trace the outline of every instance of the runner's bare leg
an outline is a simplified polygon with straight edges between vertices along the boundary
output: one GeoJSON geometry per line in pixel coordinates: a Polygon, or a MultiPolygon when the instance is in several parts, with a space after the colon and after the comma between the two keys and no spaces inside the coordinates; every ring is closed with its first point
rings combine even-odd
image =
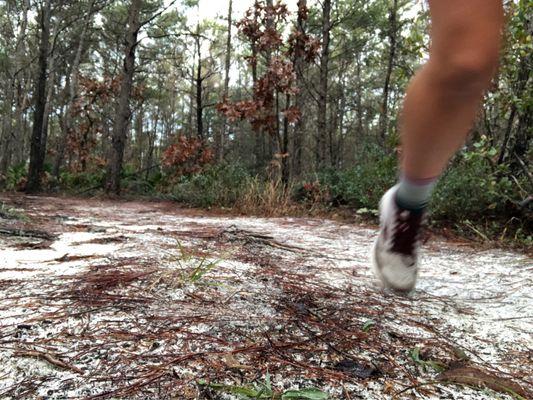
{"type": "Polygon", "coordinates": [[[402,171],[408,177],[414,179],[434,178],[440,175],[451,157],[462,145],[473,123],[484,92],[488,87],[498,65],[500,41],[504,18],[501,0],[429,0],[432,24],[431,29],[432,40],[429,61],[418,73],[412,81],[405,97],[401,128],[402,146],[402,171]]]}
{"type": "Polygon", "coordinates": [[[414,77],[407,91],[402,116],[401,136],[402,142],[401,178],[399,183],[386,193],[380,203],[380,232],[372,251],[372,258],[374,271],[385,287],[403,291],[411,291],[415,286],[418,274],[419,260],[420,232],[428,202],[433,188],[452,155],[461,147],[473,123],[484,92],[488,87],[498,65],[500,41],[503,22],[502,0],[429,0],[432,23],[431,30],[432,41],[429,61],[414,77]]]}

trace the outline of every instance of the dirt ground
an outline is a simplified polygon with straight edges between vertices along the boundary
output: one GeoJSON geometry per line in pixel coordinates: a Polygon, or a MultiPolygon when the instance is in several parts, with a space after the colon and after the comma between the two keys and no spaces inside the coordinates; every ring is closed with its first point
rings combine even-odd
{"type": "Polygon", "coordinates": [[[368,253],[376,233],[375,229],[314,218],[255,218],[226,216],[181,208],[175,203],[41,197],[0,194],[7,211],[0,215],[0,399],[235,399],[240,398],[277,399],[529,399],[532,391],[533,339],[532,259],[525,255],[496,249],[484,250],[432,238],[426,243],[419,286],[409,297],[382,291],[370,273],[368,253]]]}

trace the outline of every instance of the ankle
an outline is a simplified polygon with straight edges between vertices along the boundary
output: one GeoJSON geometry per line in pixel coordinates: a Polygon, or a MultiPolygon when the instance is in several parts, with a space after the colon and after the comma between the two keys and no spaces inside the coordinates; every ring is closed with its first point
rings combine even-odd
{"type": "Polygon", "coordinates": [[[438,177],[422,179],[416,179],[410,178],[403,174],[402,173],[395,196],[395,202],[398,207],[402,209],[418,213],[422,213],[427,207],[434,189],[438,181],[438,177]]]}

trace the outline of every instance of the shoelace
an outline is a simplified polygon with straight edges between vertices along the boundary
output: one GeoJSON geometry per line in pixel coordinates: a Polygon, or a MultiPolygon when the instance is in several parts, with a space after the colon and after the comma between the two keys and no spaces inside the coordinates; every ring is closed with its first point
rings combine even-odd
{"type": "Polygon", "coordinates": [[[421,226],[423,221],[424,216],[422,212],[413,212],[406,210],[397,210],[396,221],[391,238],[392,245],[391,250],[396,253],[402,254],[408,256],[414,256],[420,237],[421,226]]]}

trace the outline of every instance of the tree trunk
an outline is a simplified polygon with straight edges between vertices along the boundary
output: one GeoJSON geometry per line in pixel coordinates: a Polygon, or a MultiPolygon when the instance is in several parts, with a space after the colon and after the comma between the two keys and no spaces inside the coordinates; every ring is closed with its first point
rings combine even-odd
{"type": "MultiPolygon", "coordinates": [[[[275,117],[275,123],[273,133],[265,137],[263,134],[263,141],[264,145],[263,150],[263,159],[268,162],[279,156],[281,150],[280,129],[279,102],[278,94],[276,90],[271,93],[273,101],[272,107],[269,111],[270,115],[275,117]]],[[[267,30],[275,30],[275,24],[274,17],[271,13],[267,13],[266,26],[267,30]]],[[[266,56],[266,64],[267,72],[270,68],[272,63],[272,50],[268,49],[266,56]]],[[[274,6],[273,0],[266,0],[267,7],[272,10],[274,6]]],[[[276,174],[276,179],[279,178],[279,170],[276,174]]]]}
{"type": "MultiPolygon", "coordinates": [[[[265,140],[263,131],[259,129],[255,134],[254,153],[256,158],[255,162],[256,172],[259,172],[263,168],[264,164],[264,144],[265,140]]],[[[258,75],[257,61],[258,53],[255,47],[256,46],[252,46],[252,59],[256,60],[252,67],[252,73],[253,91],[257,87],[258,75]]]]}
{"type": "Polygon", "coordinates": [[[9,166],[11,159],[11,145],[13,134],[13,113],[12,109],[13,105],[15,88],[15,79],[13,78],[6,89],[7,93],[5,98],[2,127],[0,164],[0,174],[5,174],[9,166]]]}
{"type": "MultiPolygon", "coordinates": [[[[231,55],[232,49],[231,38],[232,24],[233,0],[229,0],[228,14],[227,35],[225,63],[225,75],[223,93],[223,101],[227,101],[229,93],[230,70],[231,66],[231,55]]],[[[224,117],[222,125],[222,129],[217,131],[215,135],[215,160],[220,163],[224,157],[224,149],[228,126],[226,119],[224,117]]]]}
{"type": "Polygon", "coordinates": [[[155,145],[155,141],[157,137],[157,129],[159,122],[159,104],[158,104],[155,112],[155,116],[153,116],[154,123],[153,124],[153,132],[147,131],[148,146],[147,153],[145,159],[146,160],[143,167],[147,169],[145,179],[148,180],[150,171],[148,168],[152,166],[154,150],[155,145]]]}
{"type": "Polygon", "coordinates": [[[17,143],[23,142],[22,121],[21,115],[22,113],[20,96],[21,92],[22,80],[19,76],[22,72],[23,68],[26,37],[26,33],[28,22],[28,11],[30,7],[29,0],[23,0],[22,15],[20,23],[20,27],[15,47],[14,71],[10,73],[11,77],[11,81],[7,89],[5,100],[6,109],[4,115],[4,119],[2,131],[2,140],[0,144],[0,174],[5,174],[11,163],[15,152],[12,146],[13,140],[17,143]],[[13,114],[13,102],[16,101],[15,112],[13,114]],[[18,137],[14,135],[18,131],[18,137]]]}
{"type": "Polygon", "coordinates": [[[18,134],[17,142],[14,144],[12,154],[14,158],[13,164],[17,164],[26,163],[27,159],[27,144],[30,140],[30,137],[27,119],[28,119],[24,112],[30,101],[26,93],[30,92],[29,77],[24,79],[25,86],[20,85],[17,89],[17,96],[16,94],[17,104],[15,114],[15,124],[18,134]]]}
{"type": "Polygon", "coordinates": [[[327,166],[327,140],[328,136],[327,117],[328,85],[329,70],[330,40],[331,23],[330,19],[331,9],[331,0],[324,0],[322,10],[322,47],[320,61],[320,81],[318,87],[318,105],[317,126],[316,161],[318,169],[327,166]]]}
{"type": "Polygon", "coordinates": [[[389,128],[389,101],[390,85],[397,48],[397,39],[398,23],[397,18],[398,4],[398,0],[393,0],[393,4],[389,13],[389,29],[388,33],[389,43],[389,52],[387,68],[383,91],[383,95],[379,125],[379,134],[383,143],[385,142],[385,138],[389,128]]]}
{"type": "MultiPolygon", "coordinates": [[[[272,156],[276,152],[274,151],[277,133],[276,130],[276,125],[270,130],[266,129],[262,129],[256,133],[255,147],[256,163],[256,168],[258,172],[262,170],[267,162],[272,160],[272,156]]],[[[252,74],[254,89],[255,89],[258,79],[258,61],[259,52],[257,48],[258,43],[252,43],[252,56],[254,63],[252,66],[252,74]]],[[[271,29],[274,23],[274,19],[267,11],[267,15],[265,23],[267,29],[271,29]]],[[[267,50],[265,56],[265,65],[267,71],[270,68],[271,60],[271,51],[267,50]]],[[[272,99],[271,109],[267,111],[269,115],[275,114],[275,93],[270,94],[272,99]]],[[[266,0],[266,6],[271,9],[273,6],[273,0],[266,0]]]]}
{"type": "MultiPolygon", "coordinates": [[[[263,166],[263,161],[264,135],[262,131],[259,131],[255,133],[254,153],[256,158],[255,166],[258,173],[263,166]]],[[[257,48],[256,43],[252,43],[252,80],[253,90],[255,90],[258,80],[258,52],[257,48]]]]}
{"type": "MultiPolygon", "coordinates": [[[[283,184],[287,184],[289,182],[290,174],[289,153],[289,121],[287,116],[284,116],[283,121],[283,131],[281,145],[281,151],[282,173],[281,175],[283,184]]],[[[287,93],[285,108],[288,109],[291,103],[291,96],[287,93]]]]}
{"type": "Polygon", "coordinates": [[[336,135],[339,123],[339,97],[334,100],[330,97],[329,117],[328,130],[328,144],[327,144],[329,164],[330,167],[336,167],[336,158],[337,154],[336,135]]]}
{"type": "Polygon", "coordinates": [[[44,118],[46,103],[46,94],[49,50],[50,28],[50,0],[45,0],[42,7],[40,15],[40,26],[41,30],[40,35],[38,73],[35,90],[35,108],[31,141],[30,160],[26,192],[31,193],[41,191],[41,176],[43,172],[44,160],[41,155],[45,153],[46,142],[43,142],[43,132],[47,132],[47,126],[44,126],[44,118]]]}
{"type": "Polygon", "coordinates": [[[134,166],[136,170],[142,170],[143,168],[144,150],[146,146],[144,134],[144,108],[142,103],[137,110],[135,116],[134,128],[135,134],[134,148],[132,148],[132,152],[134,160],[134,166]]]}
{"type": "Polygon", "coordinates": [[[363,108],[362,103],[363,91],[361,79],[361,66],[360,53],[358,53],[356,59],[356,77],[357,81],[356,92],[356,100],[357,122],[357,129],[355,133],[356,136],[355,141],[356,145],[358,144],[357,135],[360,139],[365,136],[363,120],[363,108]]]}
{"type": "Polygon", "coordinates": [[[341,74],[339,81],[340,81],[340,97],[338,114],[338,132],[339,138],[337,151],[335,155],[335,166],[341,166],[343,159],[345,139],[346,139],[345,130],[345,116],[347,103],[346,88],[347,84],[346,79],[346,73],[345,75],[346,68],[343,68],[341,74]]]}
{"type": "MultiPolygon", "coordinates": [[[[304,61],[300,50],[304,45],[302,37],[305,35],[305,19],[303,14],[303,10],[307,9],[307,0],[298,0],[298,11],[299,9],[297,20],[298,41],[295,45],[297,49],[294,60],[294,67],[297,79],[299,91],[295,96],[295,105],[302,114],[305,105],[304,86],[304,61]]],[[[294,127],[293,138],[293,172],[293,176],[300,177],[302,170],[302,159],[304,136],[303,128],[304,128],[303,118],[299,118],[294,127]]]]}
{"type": "Polygon", "coordinates": [[[85,41],[86,33],[92,21],[94,2],[94,0],[92,0],[90,6],[86,21],[82,27],[74,60],[70,69],[69,96],[67,106],[65,112],[65,118],[62,131],[62,136],[59,142],[56,159],[54,164],[53,175],[58,179],[66,148],[68,137],[73,128],[73,115],[72,117],[73,107],[77,97],[79,88],[79,65],[80,65],[85,41]]]}
{"type": "MultiPolygon", "coordinates": [[[[498,160],[498,165],[505,162],[507,154],[511,159],[513,153],[517,153],[520,157],[525,155],[529,146],[529,142],[531,139],[531,125],[528,123],[531,119],[532,107],[525,104],[520,113],[515,102],[511,106],[511,111],[507,122],[506,129],[498,160]],[[515,120],[518,114],[519,121],[515,136],[515,143],[512,149],[508,149],[515,120]]],[[[522,58],[518,66],[517,76],[514,84],[513,93],[516,98],[520,98],[524,95],[524,91],[529,87],[528,84],[530,80],[531,69],[530,67],[533,60],[533,55],[530,54],[522,58]]]]}
{"type": "Polygon", "coordinates": [[[497,163],[500,165],[504,163],[509,141],[511,134],[517,111],[516,105],[514,103],[511,107],[511,111],[507,123],[503,141],[498,159],[497,163]]]}
{"type": "Polygon", "coordinates": [[[197,50],[198,64],[196,74],[195,84],[196,88],[196,102],[197,136],[202,142],[204,139],[203,116],[203,92],[202,61],[201,54],[200,31],[199,22],[197,26],[196,39],[195,37],[197,50]]]}
{"type": "Polygon", "coordinates": [[[188,124],[188,128],[185,133],[187,138],[191,138],[193,135],[192,133],[194,129],[193,125],[194,115],[195,93],[195,84],[194,69],[194,65],[191,69],[190,77],[191,77],[190,85],[189,102],[188,124]]]}
{"type": "Polygon", "coordinates": [[[41,142],[39,158],[41,163],[44,168],[44,163],[46,156],[46,151],[48,135],[49,127],[49,119],[51,108],[52,98],[54,93],[55,69],[55,57],[51,53],[49,63],[49,74],[47,79],[48,85],[46,99],[43,116],[43,128],[41,136],[41,142]]]}
{"type": "Polygon", "coordinates": [[[107,163],[106,192],[119,195],[121,190],[120,182],[125,146],[131,113],[129,101],[132,92],[135,63],[135,53],[137,45],[137,38],[140,27],[140,11],[143,0],[132,0],[129,9],[127,31],[125,37],[125,53],[120,91],[112,135],[112,145],[109,152],[107,163]]]}

